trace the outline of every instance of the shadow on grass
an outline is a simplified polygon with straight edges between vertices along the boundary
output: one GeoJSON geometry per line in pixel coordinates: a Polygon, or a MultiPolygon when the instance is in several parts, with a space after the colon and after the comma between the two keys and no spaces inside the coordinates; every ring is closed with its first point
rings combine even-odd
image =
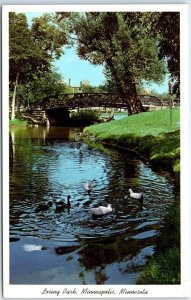
{"type": "Polygon", "coordinates": [[[120,145],[128,147],[134,150],[147,157],[151,163],[154,168],[161,169],[166,169],[171,172],[178,173],[180,172],[179,168],[180,150],[180,130],[175,131],[161,134],[157,136],[149,135],[142,137],[137,136],[128,134],[128,135],[122,134],[124,135],[116,136],[114,135],[109,139],[105,141],[116,143],[120,145]]]}

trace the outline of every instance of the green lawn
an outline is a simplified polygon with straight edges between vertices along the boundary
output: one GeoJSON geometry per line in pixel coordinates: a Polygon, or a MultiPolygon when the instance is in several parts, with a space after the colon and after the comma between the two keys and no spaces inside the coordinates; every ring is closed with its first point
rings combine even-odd
{"type": "Polygon", "coordinates": [[[161,133],[165,133],[171,131],[179,129],[180,125],[179,123],[180,111],[178,108],[173,108],[172,113],[172,126],[170,123],[170,110],[168,109],[160,110],[149,112],[142,113],[135,115],[130,116],[119,120],[106,123],[103,123],[86,128],[85,132],[92,134],[100,139],[115,138],[122,135],[129,135],[127,134],[135,135],[141,137],[149,135],[157,136],[161,133]]]}
{"type": "Polygon", "coordinates": [[[170,109],[166,109],[155,111],[142,113],[135,115],[129,116],[120,120],[106,123],[103,123],[85,128],[84,133],[95,136],[99,140],[131,148],[145,155],[155,166],[160,165],[160,167],[172,170],[179,175],[180,135],[180,108],[172,108],[172,124],[170,124],[170,109]]]}

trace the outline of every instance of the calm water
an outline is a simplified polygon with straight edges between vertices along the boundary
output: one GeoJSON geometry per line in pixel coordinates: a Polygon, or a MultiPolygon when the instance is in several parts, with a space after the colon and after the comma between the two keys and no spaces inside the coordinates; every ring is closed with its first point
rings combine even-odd
{"type": "Polygon", "coordinates": [[[10,171],[10,282],[17,284],[134,284],[139,273],[149,257],[153,254],[158,233],[163,225],[164,216],[174,201],[173,186],[167,176],[155,173],[145,164],[130,153],[106,148],[92,141],[87,144],[80,140],[79,134],[82,129],[76,128],[34,128],[12,129],[10,133],[13,144],[13,164],[10,171]],[[50,200],[66,200],[67,195],[71,195],[71,208],[62,212],[55,213],[54,207],[45,212],[35,213],[36,207],[50,200]],[[109,204],[113,206],[113,212],[99,219],[93,219],[90,211],[92,207],[109,204]],[[138,191],[144,190],[145,197],[143,203],[128,198],[128,188],[138,191]],[[82,185],[88,180],[91,180],[95,189],[89,197],[82,185]]]}

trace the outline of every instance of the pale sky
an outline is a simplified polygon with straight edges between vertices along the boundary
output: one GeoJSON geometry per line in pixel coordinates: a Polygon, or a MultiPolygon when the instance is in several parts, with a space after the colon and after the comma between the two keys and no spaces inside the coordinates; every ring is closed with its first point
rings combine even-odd
{"type": "Polygon", "coordinates": [[[97,86],[101,84],[104,84],[105,78],[104,74],[103,73],[103,66],[99,66],[91,65],[88,61],[84,60],[82,60],[77,56],[74,46],[73,48],[67,49],[65,48],[64,54],[59,60],[55,61],[54,65],[58,71],[68,83],[70,78],[71,81],[71,85],[74,86],[78,86],[80,85],[80,81],[84,80],[88,80],[92,86],[97,86]]]}
{"type": "MultiPolygon", "coordinates": [[[[99,66],[91,65],[88,61],[80,59],[77,55],[74,47],[69,49],[65,48],[64,55],[58,60],[53,63],[58,73],[60,73],[64,80],[68,83],[70,78],[71,86],[79,86],[81,81],[88,80],[92,86],[97,86],[103,84],[105,80],[105,77],[103,73],[103,66],[99,66]]],[[[152,83],[147,87],[151,90],[154,90],[159,93],[164,93],[168,92],[168,78],[166,78],[164,82],[160,85],[152,83]]],[[[42,12],[25,12],[29,24],[31,24],[33,17],[38,17],[42,15],[42,12]]]]}

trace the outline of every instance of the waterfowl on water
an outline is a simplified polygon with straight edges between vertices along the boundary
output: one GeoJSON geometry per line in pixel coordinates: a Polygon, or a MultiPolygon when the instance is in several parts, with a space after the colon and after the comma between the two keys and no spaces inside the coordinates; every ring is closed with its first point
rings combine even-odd
{"type": "Polygon", "coordinates": [[[47,247],[46,246],[38,245],[30,244],[26,244],[23,246],[24,250],[24,251],[29,252],[36,251],[47,250],[47,247]]]}
{"type": "Polygon", "coordinates": [[[71,207],[70,200],[71,196],[69,194],[67,197],[67,203],[66,203],[62,201],[56,201],[55,203],[56,207],[55,211],[58,212],[62,211],[66,208],[70,209],[69,208],[71,207]]]}
{"type": "Polygon", "coordinates": [[[91,211],[92,215],[97,216],[105,215],[106,214],[112,212],[112,208],[111,204],[107,204],[109,205],[106,207],[104,206],[100,206],[96,208],[92,208],[91,211]]]}
{"type": "Polygon", "coordinates": [[[84,188],[88,193],[89,196],[90,194],[93,189],[92,185],[90,181],[89,181],[84,184],[84,188]]]}
{"type": "Polygon", "coordinates": [[[130,188],[129,191],[130,197],[138,200],[142,200],[143,198],[143,192],[137,193],[133,192],[132,188],[131,190],[130,188]]]}
{"type": "Polygon", "coordinates": [[[38,206],[37,207],[35,210],[35,213],[42,212],[40,211],[45,211],[49,210],[52,205],[53,207],[53,202],[51,201],[49,201],[45,204],[41,204],[38,206]]]}

